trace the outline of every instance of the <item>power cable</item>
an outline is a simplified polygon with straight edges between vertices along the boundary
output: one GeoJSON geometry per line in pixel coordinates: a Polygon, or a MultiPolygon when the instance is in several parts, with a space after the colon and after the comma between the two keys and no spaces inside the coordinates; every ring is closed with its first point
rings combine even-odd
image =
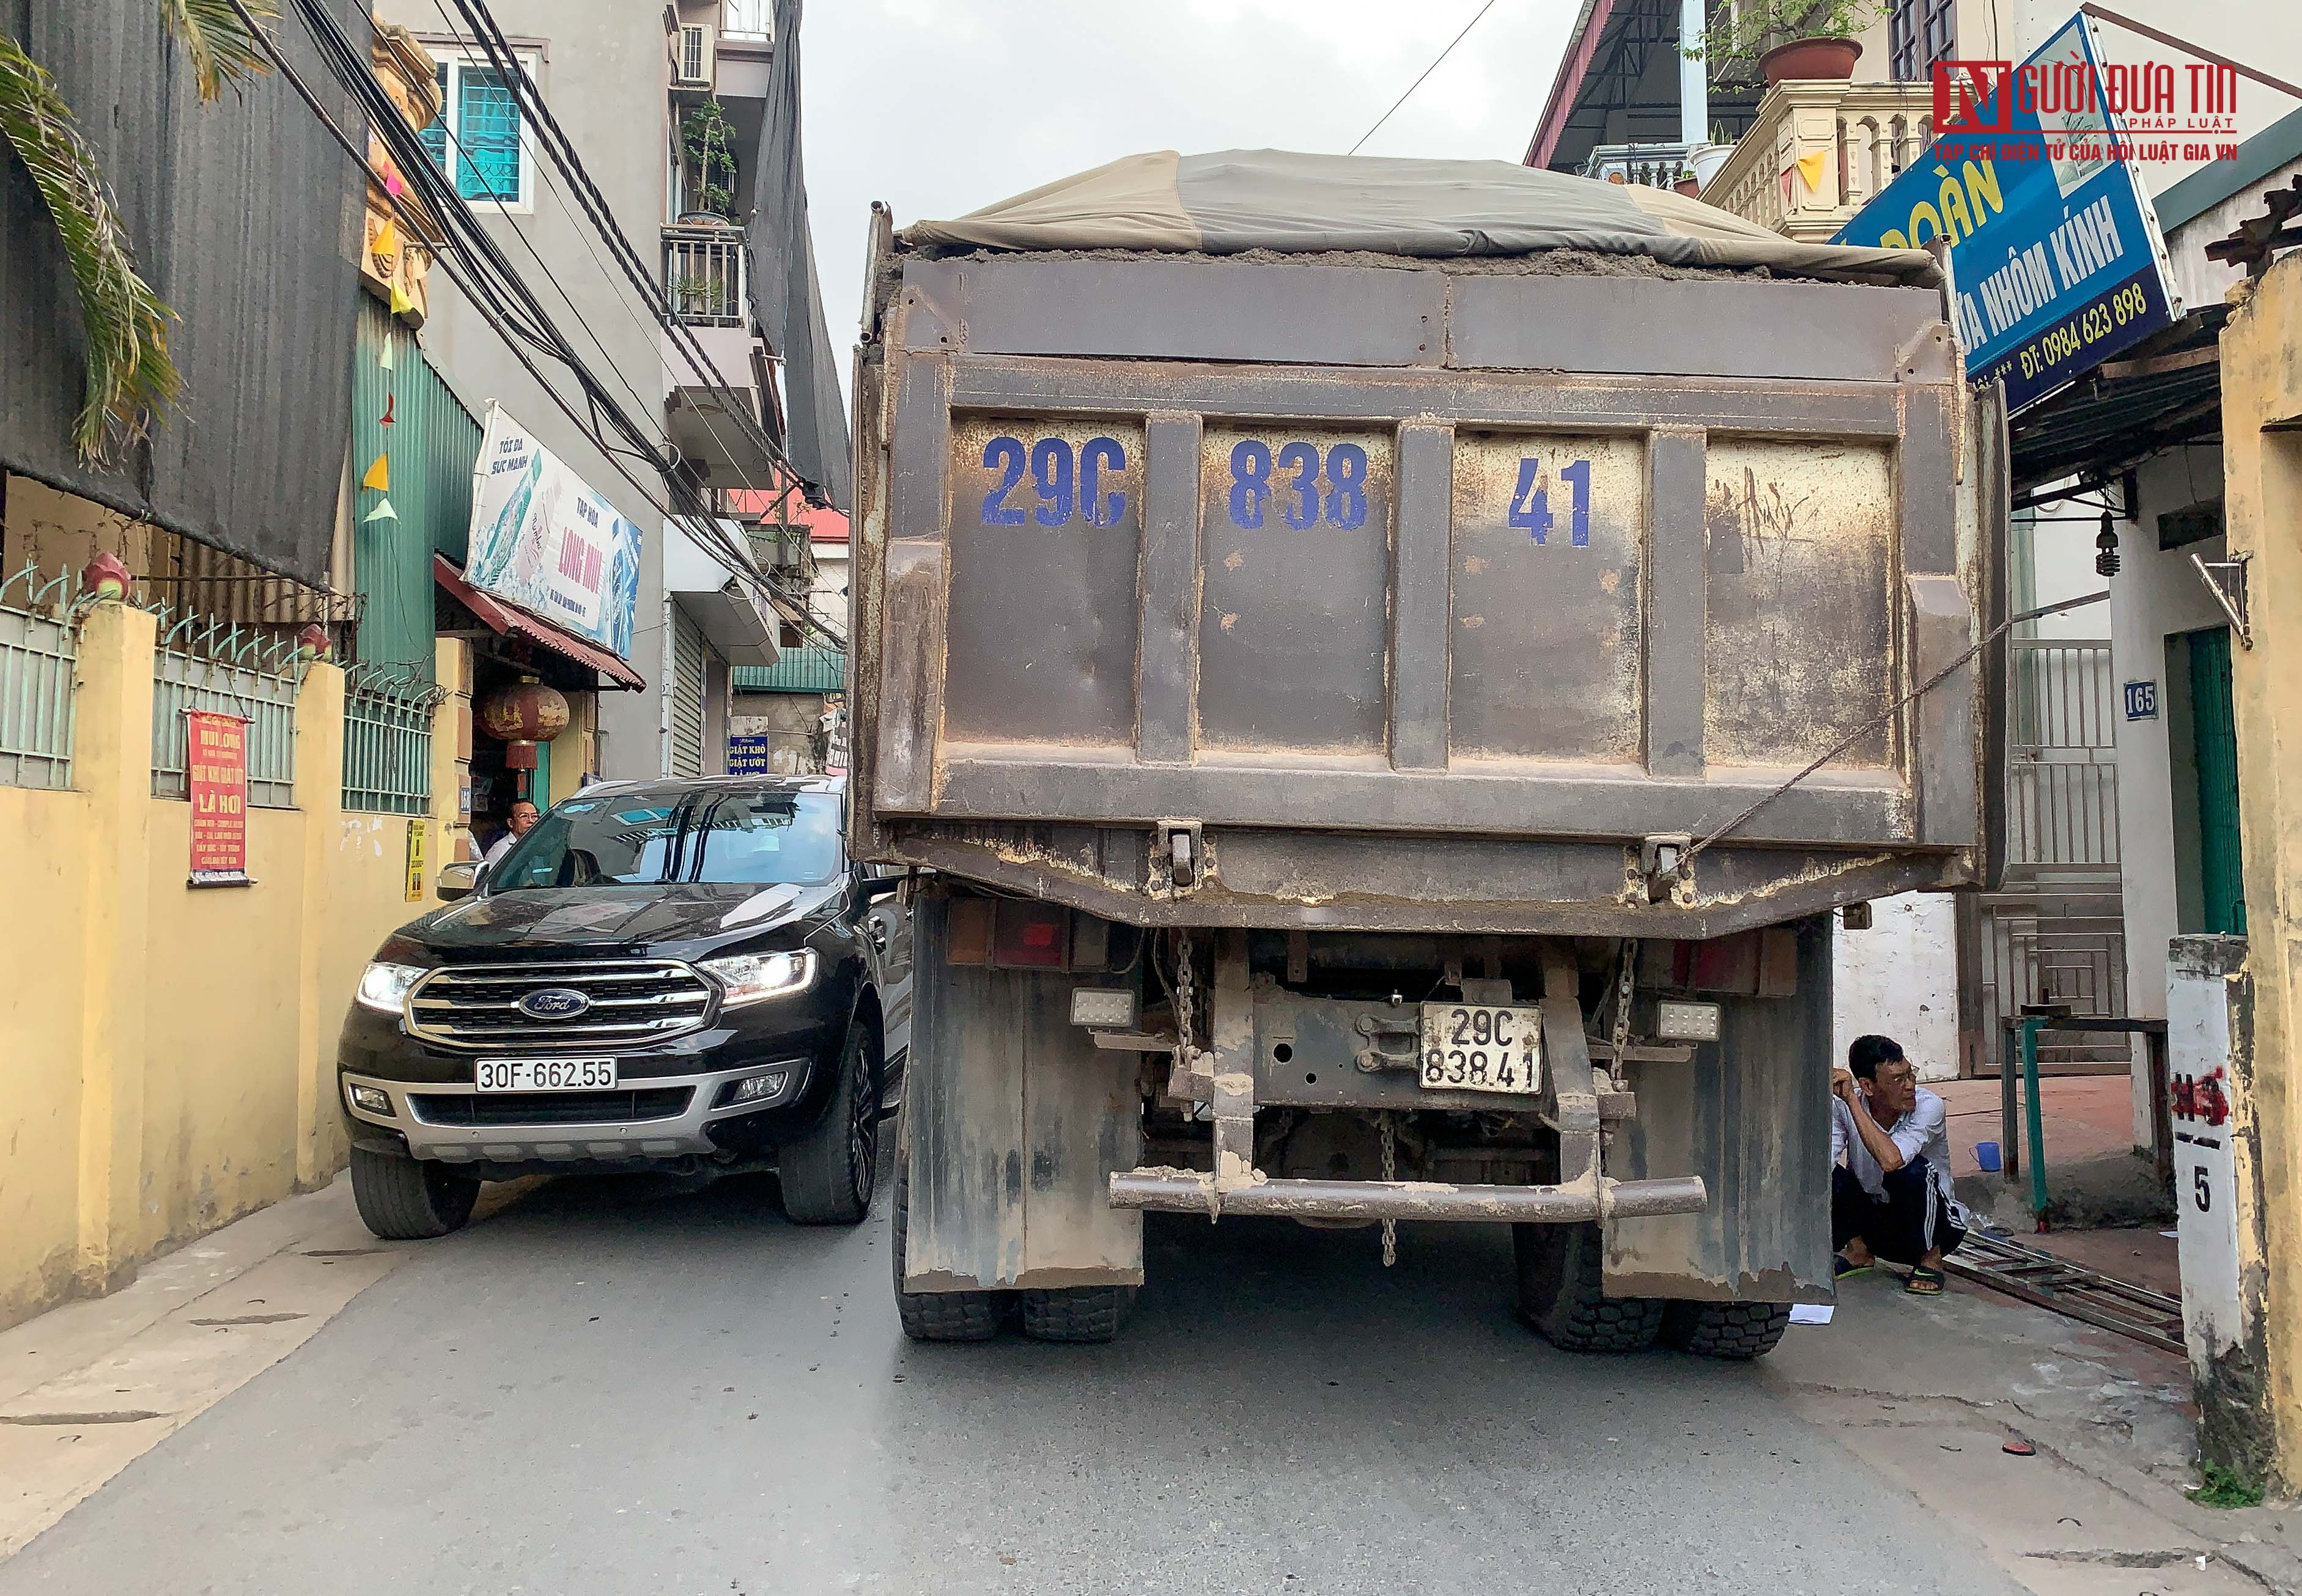
{"type": "MultiPolygon", "coordinates": [[[[328,14],[314,10],[310,0],[298,0],[298,11],[319,48],[323,63],[359,103],[405,177],[439,214],[427,218],[400,196],[387,197],[411,236],[431,243],[435,227],[441,233],[437,257],[450,278],[556,406],[648,505],[668,520],[682,519],[623,465],[617,451],[543,374],[522,344],[531,344],[567,365],[593,407],[604,407],[615,429],[672,484],[681,482],[559,333],[533,296],[477,225],[463,198],[445,181],[407,124],[328,14]],[[523,324],[518,306],[505,303],[508,294],[536,318],[533,325],[523,324]]],[[[227,0],[273,65],[363,173],[374,177],[365,152],[355,144],[240,0],[227,0]]],[[[795,614],[784,597],[760,577],[760,586],[786,620],[844,650],[845,642],[821,626],[802,606],[795,614]]],[[[723,546],[734,543],[714,523],[710,529],[723,546]]]]}
{"type": "MultiPolygon", "coordinates": [[[[673,345],[727,413],[742,419],[741,432],[796,483],[796,475],[780,448],[756,422],[740,392],[730,385],[693,330],[661,303],[660,290],[584,165],[581,157],[483,0],[454,0],[491,69],[511,91],[529,125],[543,130],[537,141],[551,165],[537,174],[569,223],[576,222],[554,171],[574,194],[592,230],[605,242],[650,321],[643,323],[619,293],[612,296],[634,323],[669,332],[673,345]]],[[[691,526],[708,553],[716,546],[737,559],[718,558],[729,569],[752,575],[773,590],[749,558],[749,550],[734,544],[708,512],[688,518],[710,521],[710,527],[691,526]]],[[[790,490],[754,480],[705,408],[697,407],[697,419],[722,451],[747,492],[777,496],[790,490]]],[[[576,229],[595,265],[612,286],[614,277],[583,229],[576,229]]],[[[451,35],[462,35],[440,0],[433,6],[451,35]]],[[[810,628],[827,637],[833,635],[818,622],[810,628]]]]}
{"type": "Polygon", "coordinates": [[[1347,155],[1354,155],[1407,101],[1446,59],[1493,6],[1497,0],[1486,0],[1480,9],[1449,44],[1380,118],[1347,150],[1347,155]]]}

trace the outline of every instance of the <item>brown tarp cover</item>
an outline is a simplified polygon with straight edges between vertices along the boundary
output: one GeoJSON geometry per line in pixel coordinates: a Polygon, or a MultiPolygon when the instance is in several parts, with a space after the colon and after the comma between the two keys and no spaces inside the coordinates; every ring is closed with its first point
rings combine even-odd
{"type": "Polygon", "coordinates": [[[1551,248],[1642,256],[1680,266],[1767,269],[1794,276],[1883,279],[1916,286],[1939,286],[1940,268],[1928,251],[1804,244],[1672,191],[1606,182],[1497,161],[1339,156],[1264,150],[1183,155],[1169,151],[1132,155],[1019,195],[953,221],[916,223],[904,235],[915,244],[1039,251],[1109,248],[1217,253],[1365,251],[1418,257],[1522,255],[1551,248]]]}

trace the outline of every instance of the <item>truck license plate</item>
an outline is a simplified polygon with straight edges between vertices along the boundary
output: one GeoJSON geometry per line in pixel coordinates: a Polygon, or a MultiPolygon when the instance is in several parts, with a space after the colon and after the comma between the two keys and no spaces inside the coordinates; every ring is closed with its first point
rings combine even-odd
{"type": "Polygon", "coordinates": [[[1541,1089],[1541,1012],[1536,1008],[1426,1003],[1420,1007],[1420,1085],[1426,1089],[1530,1095],[1541,1089]]]}
{"type": "Polygon", "coordinates": [[[539,1059],[483,1059],[477,1062],[476,1089],[480,1092],[578,1091],[615,1089],[618,1085],[618,1063],[614,1058],[546,1058],[539,1059]]]}

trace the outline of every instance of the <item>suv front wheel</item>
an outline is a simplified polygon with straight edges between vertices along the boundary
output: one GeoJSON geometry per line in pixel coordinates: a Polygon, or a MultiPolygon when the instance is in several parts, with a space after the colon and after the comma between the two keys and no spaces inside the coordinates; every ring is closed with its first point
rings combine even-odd
{"type": "Polygon", "coordinates": [[[439,1163],[355,1147],[350,1151],[350,1172],[357,1208],[365,1225],[379,1239],[399,1240],[438,1238],[461,1229],[469,1218],[482,1183],[477,1178],[457,1173],[439,1163]]]}
{"type": "Polygon", "coordinates": [[[787,1217],[800,1224],[854,1224],[868,1214],[874,1188],[878,1113],[877,1078],[868,1029],[859,1024],[850,1026],[840,1058],[838,1081],[819,1121],[808,1133],[778,1150],[778,1169],[787,1217]]]}

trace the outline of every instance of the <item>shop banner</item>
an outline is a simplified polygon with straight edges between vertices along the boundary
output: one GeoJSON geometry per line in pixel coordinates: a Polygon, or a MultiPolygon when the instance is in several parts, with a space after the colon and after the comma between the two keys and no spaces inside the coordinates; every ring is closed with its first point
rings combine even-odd
{"type": "Polygon", "coordinates": [[[2113,355],[2180,317],[2182,307],[2169,278],[2163,239],[2104,77],[2092,23],[2081,14],[2023,63],[1946,62],[1937,68],[1936,139],[1926,153],[1859,212],[1833,241],[1851,245],[1922,248],[1938,238],[1948,241],[1957,320],[1972,382],[2004,381],[2010,412],[2045,399],[2113,355]]]}
{"type": "Polygon", "coordinates": [[[731,775],[769,775],[773,773],[769,735],[760,733],[730,734],[727,742],[727,773],[731,775]]]}
{"type": "Polygon", "coordinates": [[[640,528],[618,516],[611,504],[529,434],[500,407],[491,405],[475,473],[466,579],[470,584],[629,659],[639,576],[640,528]]]}
{"type": "Polygon", "coordinates": [[[195,886],[250,886],[247,869],[247,720],[239,716],[186,710],[188,794],[190,805],[189,883],[195,886]]]}

